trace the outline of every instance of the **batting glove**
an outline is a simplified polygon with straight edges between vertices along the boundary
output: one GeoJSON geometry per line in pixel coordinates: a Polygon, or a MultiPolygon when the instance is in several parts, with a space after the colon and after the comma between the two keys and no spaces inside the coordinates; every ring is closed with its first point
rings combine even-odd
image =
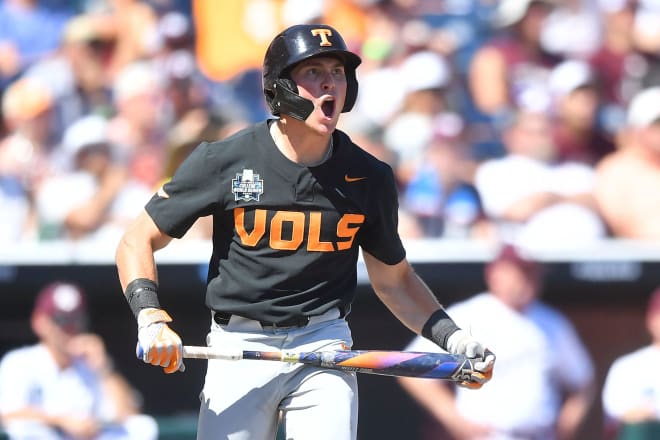
{"type": "Polygon", "coordinates": [[[178,371],[184,371],[185,367],[182,361],[182,341],[178,334],[172,330],[166,323],[172,321],[171,317],[162,309],[148,308],[140,311],[138,318],[138,341],[136,349],[136,356],[151,365],[164,367],[164,372],[168,374],[178,371]]]}
{"type": "Polygon", "coordinates": [[[452,354],[464,355],[471,360],[474,369],[469,380],[462,381],[458,383],[460,386],[472,389],[478,389],[492,378],[495,356],[491,351],[483,347],[474,337],[464,330],[457,330],[447,339],[447,351],[452,354]]]}

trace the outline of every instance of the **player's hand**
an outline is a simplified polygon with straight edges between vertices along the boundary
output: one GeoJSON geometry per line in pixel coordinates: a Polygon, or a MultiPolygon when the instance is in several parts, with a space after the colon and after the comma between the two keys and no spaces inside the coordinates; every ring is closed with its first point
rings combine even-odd
{"type": "Polygon", "coordinates": [[[182,361],[182,341],[178,334],[169,327],[166,323],[173,321],[163,309],[149,308],[141,311],[138,316],[138,341],[136,349],[136,355],[146,363],[156,366],[164,367],[165,373],[169,374],[179,370],[184,372],[185,368],[182,361]]]}
{"type": "Polygon", "coordinates": [[[448,338],[447,345],[447,351],[452,354],[464,355],[471,360],[475,371],[472,374],[470,380],[459,382],[459,386],[474,389],[478,389],[492,378],[494,364],[496,359],[494,354],[486,348],[471,335],[467,332],[463,330],[457,330],[448,338]]]}
{"type": "Polygon", "coordinates": [[[90,367],[99,374],[107,373],[112,370],[112,362],[105,348],[105,345],[101,337],[95,334],[88,333],[76,335],[72,338],[67,347],[69,354],[84,361],[90,367]]]}

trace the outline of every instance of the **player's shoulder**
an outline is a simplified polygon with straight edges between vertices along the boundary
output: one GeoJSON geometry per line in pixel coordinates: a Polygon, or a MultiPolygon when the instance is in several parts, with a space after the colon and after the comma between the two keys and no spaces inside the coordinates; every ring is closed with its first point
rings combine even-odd
{"type": "Polygon", "coordinates": [[[534,322],[541,328],[545,329],[546,332],[552,334],[564,335],[575,334],[575,329],[571,320],[558,309],[542,301],[538,300],[532,303],[527,309],[526,316],[534,322]]]}
{"type": "Polygon", "coordinates": [[[555,321],[559,323],[568,323],[569,320],[560,310],[549,304],[539,300],[535,300],[528,308],[528,312],[531,314],[537,314],[542,316],[546,319],[555,321]]]}
{"type": "Polygon", "coordinates": [[[338,129],[333,134],[334,139],[338,146],[337,150],[341,159],[349,168],[358,169],[364,172],[369,171],[374,174],[390,174],[393,172],[391,166],[373,155],[354,142],[348,134],[338,129]]]}
{"type": "Polygon", "coordinates": [[[256,123],[247,125],[244,127],[227,136],[219,142],[223,142],[230,144],[246,142],[250,142],[252,137],[263,137],[270,138],[268,125],[268,121],[264,120],[256,123]]]}
{"type": "Polygon", "coordinates": [[[623,179],[639,171],[640,167],[646,164],[643,157],[632,150],[623,148],[610,153],[601,159],[595,167],[595,173],[600,178],[612,178],[612,180],[623,179]]]}
{"type": "Polygon", "coordinates": [[[652,345],[646,345],[648,346],[641,347],[635,350],[624,354],[615,359],[612,365],[612,368],[625,369],[629,369],[632,371],[637,371],[642,366],[652,365],[660,359],[660,350],[652,345]]]}
{"type": "Polygon", "coordinates": [[[250,125],[222,139],[212,140],[201,142],[196,149],[210,157],[220,157],[225,155],[238,154],[244,154],[254,149],[253,147],[256,143],[263,142],[267,135],[268,131],[265,121],[260,123],[250,125]]]}
{"type": "Polygon", "coordinates": [[[2,358],[0,361],[0,367],[10,368],[12,367],[21,369],[24,368],[30,368],[30,366],[38,365],[42,363],[45,352],[45,348],[38,344],[34,345],[20,347],[9,350],[2,358]]]}

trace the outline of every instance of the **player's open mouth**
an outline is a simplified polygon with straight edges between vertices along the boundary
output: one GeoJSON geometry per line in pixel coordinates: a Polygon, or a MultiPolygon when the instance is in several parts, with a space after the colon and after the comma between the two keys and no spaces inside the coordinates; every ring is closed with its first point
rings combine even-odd
{"type": "Polygon", "coordinates": [[[335,103],[334,99],[329,99],[327,100],[326,100],[322,103],[321,108],[325,116],[329,118],[332,118],[334,114],[335,107],[335,103]]]}

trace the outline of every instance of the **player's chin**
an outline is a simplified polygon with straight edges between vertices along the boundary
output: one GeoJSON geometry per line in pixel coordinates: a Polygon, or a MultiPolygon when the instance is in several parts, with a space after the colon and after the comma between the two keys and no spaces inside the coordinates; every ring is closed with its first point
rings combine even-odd
{"type": "Polygon", "coordinates": [[[327,118],[324,116],[317,118],[309,118],[307,121],[307,125],[315,132],[320,135],[324,135],[331,134],[335,129],[337,125],[338,119],[336,118],[327,118]]]}

